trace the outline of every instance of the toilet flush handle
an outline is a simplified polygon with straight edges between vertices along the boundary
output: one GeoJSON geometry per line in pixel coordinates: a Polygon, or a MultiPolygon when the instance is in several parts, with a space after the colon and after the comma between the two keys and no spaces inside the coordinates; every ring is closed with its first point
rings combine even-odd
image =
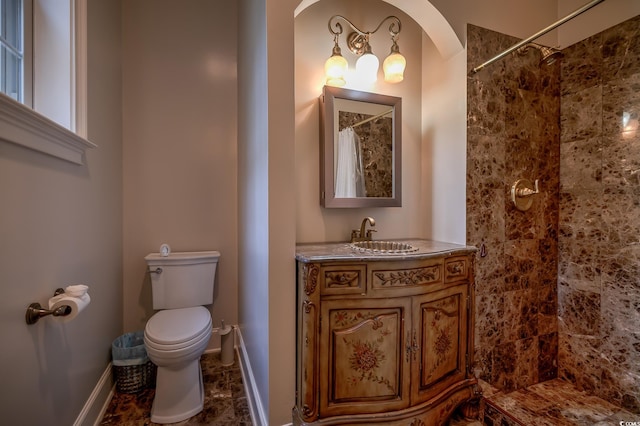
{"type": "Polygon", "coordinates": [[[163,272],[162,268],[158,267],[154,270],[149,270],[150,275],[151,274],[153,273],[157,274],[161,274],[163,272]]]}

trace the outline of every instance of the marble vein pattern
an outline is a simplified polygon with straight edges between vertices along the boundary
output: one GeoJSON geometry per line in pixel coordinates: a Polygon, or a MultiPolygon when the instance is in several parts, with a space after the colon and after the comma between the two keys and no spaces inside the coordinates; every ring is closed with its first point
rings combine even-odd
{"type": "MultiPolygon", "coordinates": [[[[523,55],[514,53],[467,78],[467,244],[480,247],[476,264],[476,341],[475,370],[479,376],[506,393],[558,377],[567,380],[579,389],[640,414],[640,126],[640,16],[635,17],[564,49],[562,59],[550,67],[538,65],[537,53],[533,48],[523,55]],[[541,191],[529,211],[522,213],[511,206],[508,191],[515,178],[540,179],[541,191]]],[[[468,31],[468,70],[519,41],[517,39],[469,24],[468,31]]]]}
{"type": "Polygon", "coordinates": [[[483,421],[484,425],[519,426],[576,426],[617,425],[621,422],[631,422],[638,421],[639,416],[597,397],[576,389],[573,385],[560,379],[554,379],[508,393],[499,392],[486,397],[484,404],[485,408],[483,421]]]}
{"type": "Polygon", "coordinates": [[[394,241],[402,242],[411,246],[417,250],[404,253],[383,253],[365,252],[354,249],[348,242],[324,243],[301,243],[296,246],[296,259],[305,263],[330,259],[337,262],[379,261],[400,260],[416,260],[439,256],[443,253],[456,254],[465,254],[477,251],[475,247],[423,239],[399,239],[394,241]]]}
{"type": "MultiPolygon", "coordinates": [[[[557,377],[557,299],[558,207],[560,144],[559,114],[560,110],[560,68],[558,63],[548,67],[539,67],[539,51],[529,48],[523,54],[515,53],[467,78],[467,243],[480,248],[476,260],[476,289],[475,370],[480,378],[506,392],[532,385],[540,380],[557,377]],[[540,181],[542,194],[536,195],[531,210],[524,212],[516,209],[510,199],[511,184],[522,178],[540,181]]],[[[517,39],[469,24],[467,31],[468,70],[516,43],[517,39]]]]}
{"type": "MultiPolygon", "coordinates": [[[[202,412],[191,418],[172,425],[189,425],[198,426],[202,425],[221,426],[251,426],[252,423],[237,356],[234,364],[230,366],[222,366],[219,352],[204,353],[201,359],[205,395],[204,408],[202,412]]],[[[150,412],[154,395],[154,389],[148,389],[135,394],[116,393],[113,398],[100,424],[102,426],[152,426],[157,424],[150,421],[150,412]]]]}
{"type": "Polygon", "coordinates": [[[640,15],[565,49],[561,72],[561,148],[558,312],[559,316],[559,376],[573,382],[579,389],[596,395],[635,413],[640,413],[640,128],[640,15]]]}

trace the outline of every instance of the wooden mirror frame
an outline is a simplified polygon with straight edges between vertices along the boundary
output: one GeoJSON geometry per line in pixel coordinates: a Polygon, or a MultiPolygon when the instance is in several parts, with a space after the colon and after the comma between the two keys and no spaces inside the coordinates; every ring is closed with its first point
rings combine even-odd
{"type": "Polygon", "coordinates": [[[355,208],[378,207],[400,207],[402,199],[402,140],[401,136],[402,118],[402,99],[397,97],[360,91],[329,86],[324,86],[323,93],[320,99],[321,122],[320,143],[320,204],[326,208],[355,208]],[[393,109],[392,118],[393,157],[392,161],[393,169],[392,175],[393,197],[369,197],[335,198],[335,174],[334,165],[336,125],[335,112],[337,99],[342,99],[359,102],[389,106],[393,109]]]}

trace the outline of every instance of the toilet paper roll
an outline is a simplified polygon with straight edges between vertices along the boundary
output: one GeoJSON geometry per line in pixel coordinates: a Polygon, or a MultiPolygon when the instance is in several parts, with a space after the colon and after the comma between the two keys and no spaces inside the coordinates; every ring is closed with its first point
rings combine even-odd
{"type": "Polygon", "coordinates": [[[80,297],[75,297],[64,294],[52,297],[49,301],[49,309],[53,311],[58,308],[65,305],[71,307],[71,312],[65,316],[63,316],[57,318],[63,322],[68,322],[72,320],[81,312],[85,309],[90,302],[90,297],[88,293],[86,293],[80,297]]]}

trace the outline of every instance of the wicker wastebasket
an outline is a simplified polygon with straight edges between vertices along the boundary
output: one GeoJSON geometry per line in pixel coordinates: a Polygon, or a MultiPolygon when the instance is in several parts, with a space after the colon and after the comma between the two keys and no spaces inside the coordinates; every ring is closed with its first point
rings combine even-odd
{"type": "Polygon", "coordinates": [[[112,344],[112,362],[117,391],[124,393],[136,393],[148,388],[155,387],[156,374],[157,368],[149,359],[144,344],[144,331],[137,331],[122,335],[115,339],[112,344]]]}

